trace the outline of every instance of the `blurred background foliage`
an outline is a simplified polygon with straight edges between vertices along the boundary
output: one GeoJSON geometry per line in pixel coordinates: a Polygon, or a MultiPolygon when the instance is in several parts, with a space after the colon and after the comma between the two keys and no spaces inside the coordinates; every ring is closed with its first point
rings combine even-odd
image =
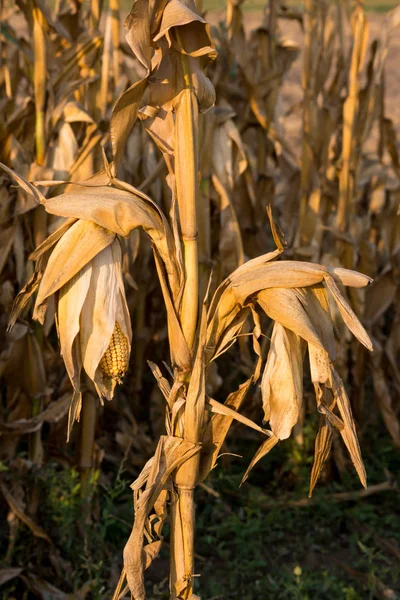
{"type": "MultiPolygon", "coordinates": [[[[306,395],[304,420],[292,439],[283,441],[255,469],[240,490],[239,483],[260,442],[257,434],[237,424],[232,429],[216,469],[198,491],[197,560],[202,573],[197,590],[204,600],[273,598],[311,600],[393,599],[400,597],[399,432],[399,308],[398,297],[399,226],[398,91],[399,28],[394,22],[390,45],[383,39],[389,28],[386,14],[396,2],[227,2],[236,19],[225,22],[226,2],[206,0],[202,8],[208,12],[219,57],[209,74],[222,98],[208,118],[218,125],[233,122],[243,142],[221,137],[233,149],[224,182],[233,212],[221,218],[224,205],[207,159],[202,191],[209,194],[212,238],[208,259],[213,261],[219,278],[242,252],[247,258],[272,248],[264,207],[268,201],[289,240],[289,257],[341,262],[377,277],[368,297],[351,297],[353,306],[379,346],[370,363],[359,346],[345,337],[340,347],[341,368],[356,416],[369,485],[364,493],[338,439],[334,439],[333,452],[312,499],[307,499],[318,419],[311,409],[311,385],[306,395]],[[353,220],[337,240],[332,230],[343,166],[341,159],[344,102],[348,98],[352,35],[348,23],[353,10],[364,10],[370,20],[372,44],[361,62],[362,81],[355,118],[356,158],[353,220]],[[305,46],[313,41],[310,6],[316,17],[315,39],[322,39],[328,11],[343,10],[348,44],[340,83],[320,74],[331,62],[311,63],[313,77],[307,83],[318,117],[310,136],[314,163],[300,144],[306,128],[301,81],[305,46]],[[240,49],[241,7],[248,39],[248,64],[256,65],[271,40],[278,53],[261,67],[276,69],[271,87],[265,70],[245,74],[240,49]],[[300,219],[300,193],[311,203],[315,189],[328,201],[318,205],[318,223],[300,219]],[[271,34],[270,7],[281,9],[278,28],[271,34]],[[326,107],[332,108],[330,128],[320,126],[326,107]],[[265,124],[260,105],[269,119],[274,112],[276,130],[265,124]],[[386,61],[386,67],[373,62],[377,56],[386,61]]],[[[162,398],[145,361],[156,352],[159,363],[165,355],[166,336],[162,303],[150,265],[150,244],[137,232],[126,241],[125,281],[135,326],[131,368],[116,400],[94,410],[74,431],[69,445],[65,440],[70,389],[59,354],[55,330],[50,321],[44,328],[29,324],[26,316],[7,337],[6,329],[13,298],[32,273],[31,251],[58,224],[33,206],[1,173],[0,238],[1,377],[0,548],[0,599],[95,600],[110,598],[122,565],[122,548],[131,529],[133,516],[131,483],[151,455],[164,426],[162,398]]],[[[95,15],[100,3],[19,1],[2,3],[0,99],[1,160],[33,180],[85,178],[101,166],[101,146],[106,146],[110,111],[116,97],[133,80],[137,69],[119,27],[130,6],[128,1],[104,3],[102,17],[95,15]],[[34,70],[41,47],[45,49],[45,65],[34,70]]],[[[125,179],[144,188],[161,205],[167,205],[163,170],[155,146],[141,134],[140,122],[131,135],[124,161],[125,179]]],[[[241,357],[247,353],[244,342],[240,357],[231,349],[215,374],[221,396],[245,379],[241,357]]],[[[167,564],[168,533],[165,548],[150,569],[147,585],[150,600],[168,598],[167,564]]],[[[245,412],[261,425],[258,388],[246,399],[245,412]]],[[[313,55],[329,59],[339,50],[336,36],[334,52],[328,40],[313,55]]]]}

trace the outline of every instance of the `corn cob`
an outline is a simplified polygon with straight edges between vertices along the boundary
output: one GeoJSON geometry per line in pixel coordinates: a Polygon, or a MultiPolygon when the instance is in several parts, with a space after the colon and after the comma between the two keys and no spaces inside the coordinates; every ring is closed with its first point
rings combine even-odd
{"type": "Polygon", "coordinates": [[[120,383],[126,372],[128,367],[128,358],[129,358],[127,337],[123,333],[118,322],[116,322],[114,331],[111,337],[109,345],[102,358],[99,365],[106,377],[113,379],[120,383]]]}

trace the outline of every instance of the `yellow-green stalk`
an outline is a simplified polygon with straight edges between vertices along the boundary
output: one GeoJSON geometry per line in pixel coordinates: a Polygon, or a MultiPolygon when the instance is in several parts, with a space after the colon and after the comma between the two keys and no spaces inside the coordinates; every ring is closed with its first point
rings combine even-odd
{"type": "Polygon", "coordinates": [[[43,165],[46,145],[45,136],[45,111],[46,89],[46,44],[44,28],[44,18],[42,13],[35,5],[32,10],[33,22],[34,69],[34,88],[36,121],[36,130],[35,134],[36,140],[36,161],[38,165],[43,165]]]}
{"type": "MultiPolygon", "coordinates": [[[[199,294],[198,237],[197,225],[198,183],[198,103],[193,85],[189,58],[181,54],[181,64],[185,85],[176,110],[175,159],[175,173],[185,272],[185,284],[182,301],[181,318],[182,330],[190,350],[193,352],[198,318],[199,294]]],[[[171,560],[170,585],[171,599],[179,593],[178,589],[182,581],[186,581],[185,598],[189,598],[193,592],[195,507],[194,502],[194,492],[198,477],[199,463],[199,453],[181,465],[174,477],[177,495],[171,506],[171,560]]],[[[187,421],[192,421],[185,410],[185,438],[193,442],[199,441],[198,424],[187,421]]]]}
{"type": "Polygon", "coordinates": [[[360,74],[366,49],[366,44],[368,32],[368,28],[362,3],[358,3],[353,14],[353,30],[354,34],[353,45],[349,78],[349,92],[343,108],[343,131],[342,154],[342,166],[339,181],[339,194],[337,216],[337,226],[340,231],[345,231],[348,225],[355,187],[355,176],[354,131],[355,122],[359,106],[360,82],[360,74]]]}
{"type": "Polygon", "coordinates": [[[177,195],[183,250],[185,273],[185,286],[183,294],[181,313],[181,320],[183,333],[190,349],[193,347],[197,325],[198,307],[198,253],[197,208],[198,186],[198,102],[193,86],[189,60],[185,55],[181,55],[181,65],[185,83],[176,112],[175,159],[175,171],[177,195]]]}
{"type": "Polygon", "coordinates": [[[302,144],[301,169],[301,191],[299,223],[299,230],[298,234],[300,243],[303,236],[303,231],[309,198],[311,190],[313,165],[313,156],[310,139],[311,135],[312,117],[311,113],[312,109],[312,85],[314,37],[316,32],[317,5],[316,0],[305,0],[306,16],[304,54],[302,76],[303,100],[303,121],[302,144]]]}
{"type": "Polygon", "coordinates": [[[111,17],[112,25],[111,23],[112,35],[113,59],[113,67],[115,87],[119,86],[118,85],[119,79],[119,48],[120,26],[119,0],[110,0],[110,7],[111,17]]]}

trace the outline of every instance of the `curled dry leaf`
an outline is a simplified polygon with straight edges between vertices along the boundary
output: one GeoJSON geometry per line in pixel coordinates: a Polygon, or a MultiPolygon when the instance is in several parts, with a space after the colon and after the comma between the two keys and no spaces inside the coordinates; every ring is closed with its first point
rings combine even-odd
{"type": "Polygon", "coordinates": [[[154,456],[144,468],[143,473],[132,486],[135,497],[135,519],[132,531],[124,550],[124,565],[130,590],[136,600],[145,600],[146,596],[144,586],[143,573],[160,550],[162,539],[161,533],[162,525],[166,515],[165,506],[171,473],[200,450],[200,445],[192,443],[181,438],[170,436],[161,436],[154,456]],[[154,506],[158,518],[156,527],[152,527],[152,520],[149,516],[154,506]],[[144,527],[150,532],[151,539],[149,543],[144,546],[144,527]],[[141,489],[144,484],[145,488],[141,489]]]}
{"type": "Polygon", "coordinates": [[[14,432],[19,434],[24,433],[31,433],[39,430],[43,423],[56,423],[63,419],[67,413],[71,402],[71,394],[69,393],[64,395],[60,398],[50,403],[48,407],[37,415],[29,419],[20,419],[18,420],[0,424],[0,431],[7,432],[14,432]]]}
{"type": "Polygon", "coordinates": [[[43,539],[49,543],[52,543],[51,539],[44,530],[43,528],[36,524],[30,516],[26,514],[20,501],[16,499],[8,489],[5,484],[0,484],[0,489],[11,511],[16,515],[18,519],[26,525],[32,532],[35,536],[43,539]]]}
{"type": "Polygon", "coordinates": [[[309,497],[311,497],[314,488],[321,474],[324,465],[330,453],[332,445],[333,434],[331,425],[326,417],[322,416],[320,420],[319,430],[318,431],[315,442],[314,459],[311,475],[309,497]]]}
{"type": "MultiPolygon", "coordinates": [[[[100,173],[70,192],[50,199],[40,198],[48,212],[69,219],[66,223],[41,244],[32,256],[37,262],[37,268],[31,280],[17,299],[11,318],[12,325],[33,293],[38,289],[33,317],[43,323],[50,297],[56,294],[56,317],[62,355],[74,390],[69,419],[68,436],[75,419],[79,419],[82,398],[81,391],[81,374],[82,368],[94,383],[100,398],[112,399],[116,383],[125,375],[128,366],[132,333],[129,312],[127,307],[121,269],[122,256],[120,243],[116,235],[127,236],[134,228],[141,227],[150,235],[163,262],[174,298],[179,295],[180,277],[173,251],[174,242],[165,219],[157,207],[145,195],[126,184],[115,179],[117,187],[104,185],[106,174],[100,173]]],[[[188,369],[189,357],[184,358],[180,353],[175,363],[188,369]]]]}
{"type": "MultiPolygon", "coordinates": [[[[276,253],[270,253],[246,263],[234,271],[220,286],[214,296],[209,313],[207,346],[210,350],[216,347],[221,336],[245,304],[255,300],[251,297],[257,293],[262,303],[265,290],[273,290],[265,295],[270,299],[274,295],[274,290],[278,288],[276,307],[276,321],[282,316],[284,326],[293,321],[308,336],[313,336],[313,332],[308,323],[309,315],[304,316],[304,311],[294,302],[297,312],[302,315],[302,324],[290,309],[282,305],[279,313],[279,294],[283,294],[279,288],[305,288],[323,283],[327,285],[332,292],[346,323],[357,337],[367,348],[372,349],[372,345],[368,336],[334,282],[334,278],[344,285],[359,287],[366,286],[371,280],[368,276],[346,269],[325,267],[304,262],[290,261],[268,262],[275,258],[276,253]]],[[[273,306],[270,301],[272,311],[273,306]]]]}
{"type": "Polygon", "coordinates": [[[8,581],[14,578],[19,576],[22,573],[23,569],[21,568],[4,568],[0,569],[0,586],[3,585],[8,581]]]}
{"type": "Polygon", "coordinates": [[[273,435],[266,440],[265,440],[256,453],[250,463],[243,477],[240,486],[246,481],[251,470],[257,462],[258,462],[267,454],[271,451],[278,442],[279,438],[273,435]]]}
{"type": "Polygon", "coordinates": [[[181,55],[189,62],[196,96],[201,108],[205,110],[214,104],[214,88],[203,72],[205,61],[215,57],[216,53],[211,43],[208,28],[204,20],[197,14],[195,4],[191,1],[184,3],[179,0],[155,1],[150,8],[146,0],[135,1],[125,24],[127,41],[144,70],[144,76],[133,84],[118,100],[113,110],[110,128],[115,163],[119,163],[129,134],[137,118],[139,109],[141,118],[150,119],[149,126],[153,137],[160,147],[164,149],[171,146],[165,141],[170,138],[171,132],[165,129],[164,124],[166,112],[164,107],[168,105],[168,110],[172,111],[172,99],[177,98],[186,85],[180,65],[181,55]]]}
{"type": "MultiPolygon", "coordinates": [[[[223,443],[233,420],[232,414],[225,414],[216,412],[211,418],[207,426],[203,439],[203,446],[199,474],[199,481],[203,481],[207,477],[209,473],[215,466],[223,443]]],[[[251,377],[239,387],[236,391],[231,393],[225,401],[224,406],[232,411],[238,412],[245,399],[250,387],[253,382],[253,378],[251,377]]]]}
{"type": "Polygon", "coordinates": [[[265,421],[269,421],[274,435],[279,439],[286,439],[290,435],[292,428],[298,421],[302,403],[303,357],[303,345],[301,338],[278,323],[275,323],[272,335],[269,353],[261,384],[262,395],[265,421]]]}
{"type": "MultiPolygon", "coordinates": [[[[328,289],[334,299],[347,326],[368,349],[372,349],[371,340],[338,288],[337,283],[358,287],[369,284],[370,278],[359,273],[340,268],[330,268],[303,262],[290,261],[270,262],[275,256],[267,255],[244,264],[231,274],[216,291],[209,313],[207,346],[210,359],[221,344],[225,351],[234,340],[238,328],[233,326],[244,307],[258,304],[275,322],[267,361],[261,383],[265,420],[270,422],[272,433],[277,440],[289,437],[293,426],[298,422],[302,403],[303,355],[308,344],[312,380],[315,386],[318,410],[328,419],[326,427],[332,425],[338,428],[350,454],[361,481],[365,485],[365,474],[349,402],[340,379],[333,367],[335,356],[334,327],[329,309],[328,289]],[[333,394],[334,401],[332,407],[337,405],[342,419],[338,418],[324,402],[324,390],[333,394]]],[[[312,488],[320,473],[330,442],[329,431],[324,427],[317,441],[316,461],[312,476],[312,488]]]]}

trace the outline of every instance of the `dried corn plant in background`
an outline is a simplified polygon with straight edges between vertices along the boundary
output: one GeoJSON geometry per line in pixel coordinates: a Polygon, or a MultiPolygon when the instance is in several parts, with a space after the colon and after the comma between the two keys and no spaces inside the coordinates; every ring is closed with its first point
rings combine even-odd
{"type": "Polygon", "coordinates": [[[367,484],[351,404],[362,425],[365,370],[372,363],[373,385],[382,415],[395,445],[400,445],[400,429],[392,393],[399,390],[398,372],[399,330],[397,269],[399,245],[399,164],[395,127],[384,112],[384,63],[398,11],[389,16],[382,37],[368,44],[368,23],[361,3],[349,10],[341,3],[306,1],[304,13],[269,0],[261,26],[246,35],[241,0],[228,0],[225,24],[211,29],[192,0],[136,0],[125,22],[126,44],[119,40],[118,1],[111,2],[108,13],[94,0],[88,12],[80,2],[50,9],[42,2],[20,3],[3,9],[0,85],[4,91],[0,116],[2,180],[0,286],[3,326],[10,329],[0,354],[0,375],[7,385],[1,424],[3,457],[22,478],[7,476],[1,488],[7,507],[10,532],[7,560],[11,563],[19,522],[28,526],[37,538],[53,543],[38,522],[40,490],[23,475],[47,461],[62,431],[77,445],[82,494],[90,500],[90,480],[104,453],[126,461],[139,474],[132,486],[135,520],[124,550],[122,573],[113,598],[122,597],[125,580],[134,600],[146,598],[144,572],[161,550],[165,519],[170,525],[170,598],[195,600],[194,567],[195,490],[215,466],[232,423],[238,422],[257,433],[263,441],[243,477],[279,442],[295,431],[299,441],[307,407],[303,390],[303,370],[310,375],[320,421],[310,482],[310,495],[333,446],[341,436],[363,486],[367,484]],[[289,141],[283,90],[287,74],[300,52],[299,46],[282,34],[280,23],[290,17],[305,28],[301,106],[290,110],[301,113],[300,152],[289,141]],[[219,376],[219,365],[230,360],[229,349],[237,344],[245,380],[236,388],[219,376]],[[259,389],[266,427],[241,411],[247,394],[259,389]],[[112,436],[95,431],[100,407],[115,420],[112,436]],[[29,461],[18,460],[18,444],[29,436],[29,461]],[[272,213],[288,239],[285,261],[280,259],[286,244],[272,213]],[[62,377],[57,340],[68,377],[62,377]],[[79,421],[79,439],[74,438],[73,421],[79,421]],[[345,385],[353,378],[351,403],[345,385]],[[150,427],[137,421],[150,416],[150,427]]]}

